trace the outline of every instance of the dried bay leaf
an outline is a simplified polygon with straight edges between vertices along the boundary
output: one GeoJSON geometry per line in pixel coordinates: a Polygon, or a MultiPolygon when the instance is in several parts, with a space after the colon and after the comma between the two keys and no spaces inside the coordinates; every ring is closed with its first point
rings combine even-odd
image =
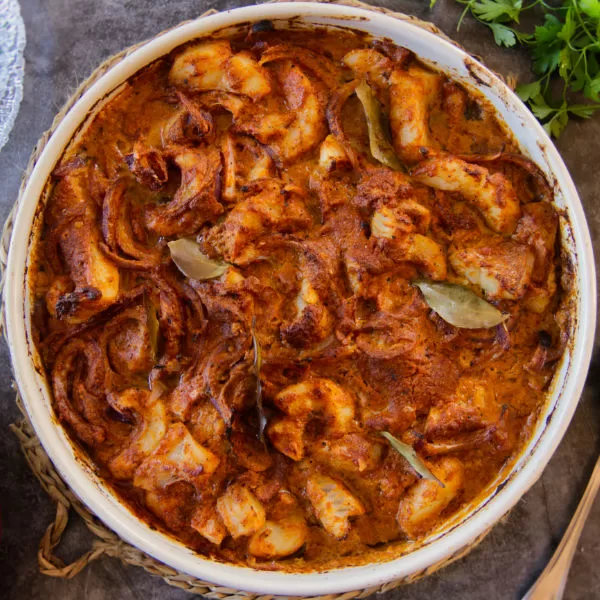
{"type": "Polygon", "coordinates": [[[262,388],[261,377],[262,355],[261,350],[255,331],[255,318],[253,318],[252,325],[252,334],[254,357],[253,367],[256,379],[256,403],[259,428],[259,433],[258,437],[261,442],[265,444],[264,432],[267,422],[263,407],[262,388]]]}
{"type": "Polygon", "coordinates": [[[490,328],[502,323],[507,317],[498,309],[478,296],[468,288],[454,284],[420,280],[413,283],[422,293],[427,304],[443,319],[452,325],[459,328],[473,329],[490,328]]]}
{"type": "Polygon", "coordinates": [[[387,431],[380,432],[380,433],[400,455],[404,457],[410,465],[418,474],[422,478],[437,482],[441,487],[445,487],[444,483],[442,482],[433,474],[419,457],[413,448],[409,445],[399,440],[387,431]]]}
{"type": "Polygon", "coordinates": [[[384,131],[382,124],[382,120],[381,107],[370,86],[363,80],[358,86],[355,91],[364,109],[368,128],[370,147],[371,153],[376,160],[389,167],[395,170],[399,170],[402,166],[393,148],[384,131]]]}
{"type": "Polygon", "coordinates": [[[221,261],[212,260],[201,251],[199,246],[195,240],[188,238],[182,238],[177,240],[169,242],[168,245],[171,255],[172,260],[181,272],[189,278],[197,280],[207,280],[222,276],[230,265],[221,261]]]}

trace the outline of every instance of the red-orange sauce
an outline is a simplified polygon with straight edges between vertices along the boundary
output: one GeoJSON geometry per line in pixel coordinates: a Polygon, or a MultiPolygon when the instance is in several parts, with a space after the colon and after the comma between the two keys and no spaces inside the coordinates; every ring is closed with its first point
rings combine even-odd
{"type": "Polygon", "coordinates": [[[191,66],[182,59],[202,42],[191,42],[141,71],[99,111],[56,168],[35,264],[33,316],[36,342],[53,386],[57,414],[119,496],[143,518],[173,534],[201,554],[230,562],[297,571],[363,563],[404,551],[403,541],[421,539],[481,493],[526,442],[565,344],[556,215],[548,187],[534,165],[524,159],[485,101],[443,76],[426,70],[408,50],[347,31],[275,31],[266,22],[223,45],[204,46],[202,58],[191,66]],[[494,327],[467,329],[453,326],[433,311],[414,282],[423,279],[463,285],[507,316],[494,327]],[[363,79],[377,98],[401,169],[387,167],[372,156],[364,110],[351,85],[363,79]],[[186,276],[174,265],[167,242],[189,237],[197,249],[224,267],[226,273],[203,281],[186,276]],[[380,434],[387,431],[410,446],[447,487],[423,480],[380,434]],[[372,50],[357,63],[343,57],[358,49],[372,50]],[[257,408],[257,369],[260,365],[262,411],[257,408]]]}

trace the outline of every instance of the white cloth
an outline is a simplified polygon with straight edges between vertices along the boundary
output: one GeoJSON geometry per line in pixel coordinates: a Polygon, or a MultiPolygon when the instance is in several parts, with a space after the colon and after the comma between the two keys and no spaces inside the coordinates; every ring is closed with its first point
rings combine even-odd
{"type": "Polygon", "coordinates": [[[17,114],[23,93],[24,59],[23,55],[25,44],[25,28],[20,12],[18,0],[0,0],[0,149],[6,144],[17,114]]]}

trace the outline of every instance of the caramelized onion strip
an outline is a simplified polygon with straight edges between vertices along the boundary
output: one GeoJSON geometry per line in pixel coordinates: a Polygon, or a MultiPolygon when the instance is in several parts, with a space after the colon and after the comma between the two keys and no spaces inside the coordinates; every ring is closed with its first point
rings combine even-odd
{"type": "Polygon", "coordinates": [[[261,65],[271,62],[282,60],[290,60],[295,63],[299,63],[324,83],[331,89],[335,89],[339,84],[339,75],[335,66],[327,57],[316,53],[306,48],[284,44],[278,44],[267,49],[263,54],[260,61],[261,65]]]}
{"type": "Polygon", "coordinates": [[[104,253],[119,266],[126,268],[148,269],[159,264],[161,256],[160,249],[142,247],[134,238],[130,220],[130,211],[125,196],[127,189],[127,183],[123,180],[119,180],[108,190],[104,198],[102,217],[102,234],[106,243],[99,245],[104,253]],[[133,258],[133,259],[123,257],[118,253],[119,249],[133,258]]]}
{"type": "Polygon", "coordinates": [[[359,80],[353,80],[336,89],[332,95],[326,111],[327,121],[331,132],[341,144],[346,152],[354,168],[359,168],[359,162],[356,153],[343,129],[342,122],[342,111],[345,104],[352,94],[354,93],[360,82],[359,80]]]}
{"type": "Polygon", "coordinates": [[[56,406],[60,419],[67,422],[71,426],[82,441],[91,446],[101,443],[106,439],[106,433],[104,428],[97,424],[88,422],[75,407],[70,398],[70,383],[77,359],[83,355],[88,365],[88,376],[95,380],[98,375],[98,363],[103,360],[98,348],[92,340],[86,342],[80,339],[74,339],[59,352],[52,373],[52,385],[56,406]]]}

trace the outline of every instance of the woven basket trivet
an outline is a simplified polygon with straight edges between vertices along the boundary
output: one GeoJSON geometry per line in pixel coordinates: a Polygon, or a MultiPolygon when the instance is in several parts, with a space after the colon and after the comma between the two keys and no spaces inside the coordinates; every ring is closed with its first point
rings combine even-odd
{"type": "MultiPolygon", "coordinates": [[[[22,450],[29,466],[56,505],[56,514],[54,520],[48,527],[40,543],[38,553],[39,568],[42,573],[53,577],[72,578],[89,564],[104,555],[115,557],[128,564],[141,567],[151,574],[159,576],[169,584],[192,593],[205,596],[209,598],[235,600],[239,599],[268,600],[279,598],[274,596],[263,596],[220,586],[193,577],[165,565],[122,540],[85,507],[59,476],[39,441],[29,421],[17,391],[16,402],[23,415],[22,419],[10,427],[19,439],[22,450]],[[65,564],[55,553],[65,531],[71,509],[79,515],[96,538],[90,550],[69,564],[65,564]]],[[[15,213],[30,175],[41,153],[58,125],[77,100],[106,72],[136,49],[144,45],[147,41],[130,47],[106,60],[76,90],[56,116],[49,130],[43,134],[33,151],[23,177],[18,197],[5,223],[0,244],[1,293],[4,283],[5,269],[15,213]]],[[[345,593],[314,597],[314,600],[350,600],[356,598],[364,598],[375,593],[388,591],[426,576],[464,556],[478,544],[487,534],[489,529],[470,544],[444,560],[424,570],[383,585],[345,593]]],[[[368,9],[414,24],[447,40],[459,47],[433,24],[380,7],[372,6],[356,0],[337,0],[337,4],[368,9]]],[[[218,12],[212,8],[199,18],[218,12]]],[[[0,326],[3,326],[4,309],[0,313],[0,326]]],[[[325,3],[330,0],[317,0],[325,3]]]]}

